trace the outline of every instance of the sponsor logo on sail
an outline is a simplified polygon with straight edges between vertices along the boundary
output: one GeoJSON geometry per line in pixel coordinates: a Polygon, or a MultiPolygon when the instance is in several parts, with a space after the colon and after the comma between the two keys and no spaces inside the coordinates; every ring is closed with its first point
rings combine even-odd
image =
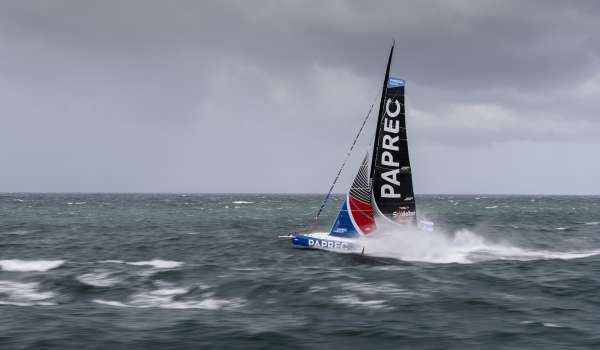
{"type": "Polygon", "coordinates": [[[400,139],[399,133],[400,131],[400,122],[398,118],[401,112],[401,103],[396,99],[388,98],[385,103],[385,116],[383,122],[382,151],[380,159],[380,165],[390,170],[381,173],[381,179],[384,181],[380,188],[380,194],[382,198],[401,198],[401,195],[398,191],[400,184],[398,177],[400,170],[399,160],[394,159],[392,151],[399,151],[398,143],[400,139]]]}
{"type": "Polygon", "coordinates": [[[400,87],[405,85],[405,81],[402,79],[400,79],[391,77],[388,79],[387,88],[393,88],[400,87]]]}

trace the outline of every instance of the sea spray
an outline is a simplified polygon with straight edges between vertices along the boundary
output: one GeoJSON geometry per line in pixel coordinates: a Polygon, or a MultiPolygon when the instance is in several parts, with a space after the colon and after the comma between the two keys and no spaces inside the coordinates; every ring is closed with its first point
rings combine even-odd
{"type": "Polygon", "coordinates": [[[600,250],[578,251],[568,251],[564,252],[544,250],[533,250],[518,247],[506,241],[495,241],[463,228],[451,234],[438,229],[433,232],[426,232],[415,227],[409,226],[400,228],[391,226],[380,226],[381,231],[376,235],[362,239],[361,243],[364,247],[364,253],[372,256],[392,258],[408,261],[415,261],[433,263],[460,263],[465,264],[493,260],[524,260],[557,259],[574,259],[587,257],[600,254],[600,250]]]}

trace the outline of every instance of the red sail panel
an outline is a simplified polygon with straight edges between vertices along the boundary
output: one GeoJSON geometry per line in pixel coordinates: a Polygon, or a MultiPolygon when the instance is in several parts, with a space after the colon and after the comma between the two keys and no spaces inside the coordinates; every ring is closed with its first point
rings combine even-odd
{"type": "Polygon", "coordinates": [[[349,198],[349,206],[350,212],[355,223],[358,227],[364,234],[368,234],[375,229],[374,213],[372,208],[370,204],[352,196],[348,196],[349,198]]]}

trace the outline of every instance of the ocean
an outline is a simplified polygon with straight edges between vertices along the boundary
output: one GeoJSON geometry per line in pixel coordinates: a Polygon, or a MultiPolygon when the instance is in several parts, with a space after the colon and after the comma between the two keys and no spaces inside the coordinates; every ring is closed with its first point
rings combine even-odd
{"type": "MultiPolygon", "coordinates": [[[[180,194],[56,194],[0,193],[0,349],[11,349],[415,349],[600,349],[600,197],[556,196],[417,195],[418,214],[436,224],[435,232],[392,232],[393,240],[365,246],[365,256],[295,249],[278,235],[306,228],[321,201],[322,195],[180,194]]],[[[343,199],[336,195],[322,216],[319,228],[327,231],[343,199]]]]}

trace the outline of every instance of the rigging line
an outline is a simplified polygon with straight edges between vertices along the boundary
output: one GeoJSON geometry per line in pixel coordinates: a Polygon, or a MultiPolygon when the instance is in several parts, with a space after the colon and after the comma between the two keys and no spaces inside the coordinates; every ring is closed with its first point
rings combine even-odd
{"type": "Polygon", "coordinates": [[[316,215],[314,219],[313,226],[317,222],[319,217],[325,206],[346,164],[360,135],[361,135],[363,129],[371,114],[374,107],[374,103],[372,103],[366,116],[353,142],[352,143],[338,172],[327,194],[323,200],[316,215]]]}

